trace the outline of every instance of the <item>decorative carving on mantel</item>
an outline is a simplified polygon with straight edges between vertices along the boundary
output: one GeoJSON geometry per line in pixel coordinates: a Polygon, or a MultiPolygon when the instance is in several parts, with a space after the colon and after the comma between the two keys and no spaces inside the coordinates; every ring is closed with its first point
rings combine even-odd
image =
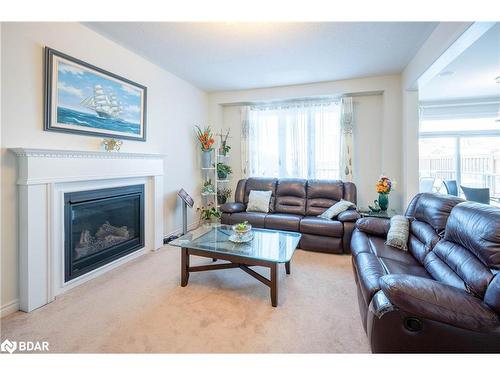
{"type": "Polygon", "coordinates": [[[81,158],[104,159],[164,159],[166,155],[158,154],[130,153],[87,151],[59,150],[43,149],[21,148],[10,148],[9,150],[19,157],[28,157],[51,158],[81,158]]]}

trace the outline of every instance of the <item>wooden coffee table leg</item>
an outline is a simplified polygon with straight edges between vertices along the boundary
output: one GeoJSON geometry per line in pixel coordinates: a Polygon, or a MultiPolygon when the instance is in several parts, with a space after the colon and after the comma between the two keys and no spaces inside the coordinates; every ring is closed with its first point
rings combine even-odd
{"type": "Polygon", "coordinates": [[[286,274],[290,274],[290,261],[288,262],[286,262],[285,265],[286,274]]]}
{"type": "Polygon", "coordinates": [[[270,289],[272,306],[277,308],[278,300],[278,265],[279,264],[275,263],[270,266],[270,289]]]}
{"type": "Polygon", "coordinates": [[[183,287],[187,286],[189,278],[189,270],[188,272],[189,266],[189,256],[188,249],[186,248],[182,248],[181,251],[181,286],[183,287]]]}

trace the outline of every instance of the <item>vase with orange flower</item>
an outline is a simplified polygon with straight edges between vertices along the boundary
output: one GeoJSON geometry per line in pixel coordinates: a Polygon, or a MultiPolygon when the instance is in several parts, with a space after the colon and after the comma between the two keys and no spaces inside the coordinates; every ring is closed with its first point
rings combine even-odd
{"type": "Polygon", "coordinates": [[[381,176],[378,181],[376,185],[377,192],[378,194],[378,198],[377,202],[379,206],[382,211],[386,211],[388,207],[389,203],[389,194],[392,188],[392,182],[389,177],[385,176],[381,176]]]}
{"type": "Polygon", "coordinates": [[[211,160],[211,156],[215,140],[211,129],[209,125],[202,130],[199,126],[195,126],[195,130],[197,138],[199,142],[202,152],[202,168],[210,168],[211,164],[212,164],[211,160]]]}

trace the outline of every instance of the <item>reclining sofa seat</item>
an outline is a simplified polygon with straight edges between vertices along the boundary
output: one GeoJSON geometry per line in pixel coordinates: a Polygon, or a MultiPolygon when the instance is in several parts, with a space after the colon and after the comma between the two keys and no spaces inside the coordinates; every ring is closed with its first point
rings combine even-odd
{"type": "Polygon", "coordinates": [[[277,179],[273,178],[251,178],[239,180],[235,192],[235,201],[221,206],[222,216],[221,220],[223,224],[235,224],[240,222],[247,221],[255,227],[300,232],[302,236],[299,246],[302,249],[338,253],[350,253],[350,240],[355,222],[361,216],[353,209],[342,213],[334,220],[320,218],[316,217],[337,202],[343,199],[356,203],[356,188],[354,184],[335,180],[277,179]],[[263,190],[272,192],[269,213],[246,212],[250,190],[263,190]]]}
{"type": "Polygon", "coordinates": [[[357,222],[351,242],[353,268],[358,289],[358,299],[363,326],[367,332],[373,352],[500,352],[500,210],[486,205],[464,201],[455,197],[424,193],[416,196],[409,205],[406,215],[410,220],[410,233],[407,252],[390,247],[384,244],[389,227],[389,220],[377,218],[363,218],[357,222]]]}

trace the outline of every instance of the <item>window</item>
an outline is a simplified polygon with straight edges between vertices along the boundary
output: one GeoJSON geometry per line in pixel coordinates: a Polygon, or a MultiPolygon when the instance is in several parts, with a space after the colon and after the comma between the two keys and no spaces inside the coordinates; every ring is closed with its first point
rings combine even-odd
{"type": "Polygon", "coordinates": [[[332,102],[314,101],[272,106],[253,106],[249,112],[249,176],[284,177],[328,179],[335,179],[339,177],[340,121],[340,105],[332,102]]]}
{"type": "Polygon", "coordinates": [[[420,191],[434,191],[446,193],[446,190],[442,184],[443,180],[456,180],[458,185],[481,188],[489,188],[491,197],[495,200],[500,199],[500,123],[493,118],[482,118],[476,119],[423,120],[420,128],[419,157],[420,191]]]}

